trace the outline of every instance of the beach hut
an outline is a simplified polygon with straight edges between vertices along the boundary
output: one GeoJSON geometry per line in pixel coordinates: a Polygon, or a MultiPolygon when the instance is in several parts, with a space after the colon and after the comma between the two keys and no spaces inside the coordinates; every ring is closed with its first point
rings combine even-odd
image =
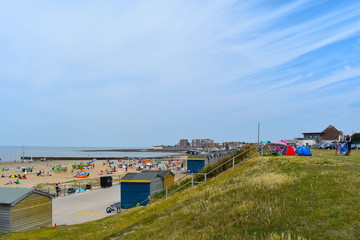
{"type": "Polygon", "coordinates": [[[127,173],[120,181],[120,196],[121,208],[131,208],[139,204],[145,206],[148,202],[148,197],[154,194],[163,190],[163,181],[161,177],[157,172],[149,171],[145,171],[138,173],[127,173]]]}
{"type": "Polygon", "coordinates": [[[4,188],[0,187],[0,233],[13,232],[36,229],[46,227],[52,227],[52,199],[53,195],[30,188],[4,188]]]}
{"type": "Polygon", "coordinates": [[[192,156],[188,158],[187,159],[187,169],[189,173],[196,173],[200,172],[203,167],[205,166],[205,162],[207,158],[206,157],[205,155],[195,155],[197,156],[192,156]]]}
{"type": "Polygon", "coordinates": [[[168,186],[174,183],[175,179],[175,175],[172,171],[168,170],[145,170],[141,172],[152,172],[159,175],[162,179],[163,183],[163,187],[164,189],[168,186]]]}

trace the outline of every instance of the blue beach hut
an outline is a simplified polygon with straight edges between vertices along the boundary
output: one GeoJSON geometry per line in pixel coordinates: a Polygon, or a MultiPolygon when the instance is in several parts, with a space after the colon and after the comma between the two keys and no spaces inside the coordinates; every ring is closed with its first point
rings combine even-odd
{"type": "Polygon", "coordinates": [[[196,155],[198,156],[194,156],[187,158],[187,169],[189,173],[196,173],[200,172],[203,167],[205,166],[205,162],[206,158],[204,155],[196,155]]]}
{"type": "Polygon", "coordinates": [[[148,197],[154,194],[163,190],[163,181],[161,177],[157,171],[146,171],[138,173],[127,173],[120,181],[120,196],[121,208],[131,208],[139,204],[143,206],[147,205],[148,201],[148,197]]]}

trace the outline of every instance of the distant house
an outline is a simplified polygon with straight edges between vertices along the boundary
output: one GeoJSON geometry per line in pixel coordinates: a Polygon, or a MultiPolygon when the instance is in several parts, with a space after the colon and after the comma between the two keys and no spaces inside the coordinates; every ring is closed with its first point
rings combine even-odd
{"type": "Polygon", "coordinates": [[[342,140],[344,136],[343,137],[343,132],[336,129],[334,126],[330,125],[325,129],[323,130],[321,135],[319,137],[320,141],[327,142],[333,142],[335,138],[339,140],[342,140]]]}
{"type": "Polygon", "coordinates": [[[0,233],[23,231],[52,226],[52,199],[53,195],[30,188],[6,188],[0,187],[0,233]]]}
{"type": "Polygon", "coordinates": [[[303,140],[303,142],[305,142],[311,145],[312,144],[325,143],[329,143],[333,142],[336,137],[338,140],[342,140],[343,138],[343,132],[336,129],[334,126],[330,125],[321,132],[316,132],[302,133],[304,137],[302,138],[304,139],[296,139],[299,140],[303,140]]]}
{"type": "Polygon", "coordinates": [[[302,133],[304,137],[303,136],[304,140],[314,140],[314,141],[319,138],[322,134],[322,132],[311,132],[309,133],[302,133]]]}

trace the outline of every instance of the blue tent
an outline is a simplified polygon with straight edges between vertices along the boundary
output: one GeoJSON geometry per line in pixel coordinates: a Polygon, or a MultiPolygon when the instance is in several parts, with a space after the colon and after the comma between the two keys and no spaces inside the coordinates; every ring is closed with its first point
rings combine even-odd
{"type": "Polygon", "coordinates": [[[345,143],[341,145],[340,149],[340,153],[342,154],[346,154],[347,150],[347,142],[345,142],[345,143]]]}
{"type": "Polygon", "coordinates": [[[81,188],[78,189],[74,192],[77,193],[84,192],[85,190],[81,188]]]}
{"type": "Polygon", "coordinates": [[[312,156],[312,154],[309,148],[305,147],[306,146],[302,146],[300,147],[295,150],[296,154],[298,154],[298,156],[312,156]]]}

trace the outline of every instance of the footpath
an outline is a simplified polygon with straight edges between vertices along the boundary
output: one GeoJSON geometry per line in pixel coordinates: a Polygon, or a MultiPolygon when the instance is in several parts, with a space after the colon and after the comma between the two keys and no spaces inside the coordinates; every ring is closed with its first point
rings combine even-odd
{"type": "Polygon", "coordinates": [[[53,199],[53,224],[60,225],[66,225],[77,224],[103,218],[110,215],[115,213],[106,214],[106,208],[112,204],[120,201],[120,185],[116,184],[111,187],[107,188],[102,188],[90,191],[87,191],[66,196],[61,196],[53,199]]]}

